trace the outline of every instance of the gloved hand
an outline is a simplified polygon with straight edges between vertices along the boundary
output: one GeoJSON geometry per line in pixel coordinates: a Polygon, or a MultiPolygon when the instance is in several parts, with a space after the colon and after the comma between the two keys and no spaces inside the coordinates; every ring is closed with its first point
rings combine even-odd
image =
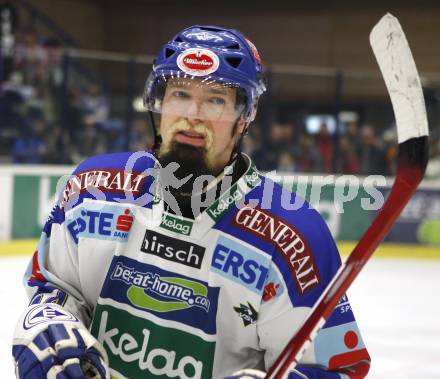
{"type": "Polygon", "coordinates": [[[229,376],[224,379],[262,379],[265,377],[266,373],[263,372],[258,370],[252,369],[244,369],[234,373],[230,376],[229,376]]]}
{"type": "Polygon", "coordinates": [[[45,304],[29,307],[24,317],[17,326],[14,338],[13,353],[16,369],[16,376],[20,379],[75,379],[109,379],[108,360],[106,352],[102,346],[89,332],[81,322],[58,305],[45,304]]]}

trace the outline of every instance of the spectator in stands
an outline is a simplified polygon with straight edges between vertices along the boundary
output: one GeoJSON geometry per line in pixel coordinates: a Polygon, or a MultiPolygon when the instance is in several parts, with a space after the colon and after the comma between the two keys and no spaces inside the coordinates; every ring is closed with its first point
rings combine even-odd
{"type": "Polygon", "coordinates": [[[342,174],[355,175],[359,173],[359,160],[356,149],[356,145],[355,145],[350,142],[350,138],[346,135],[341,135],[339,141],[339,148],[338,155],[336,158],[336,172],[342,174]]]}
{"type": "Polygon", "coordinates": [[[35,119],[32,123],[30,133],[16,139],[13,148],[12,154],[14,163],[31,163],[35,164],[42,163],[46,163],[48,159],[48,155],[49,151],[46,139],[47,136],[46,131],[47,127],[43,119],[35,119]]]}
{"type": "Polygon", "coordinates": [[[141,116],[136,118],[135,119],[132,126],[129,138],[129,150],[134,151],[144,151],[150,149],[153,145],[153,137],[151,128],[147,123],[145,117],[141,116]]]}
{"type": "Polygon", "coordinates": [[[297,172],[318,172],[322,171],[322,168],[320,156],[315,144],[312,136],[310,136],[302,132],[298,137],[298,138],[294,146],[293,155],[295,162],[297,172]]]}
{"type": "Polygon", "coordinates": [[[79,142],[74,145],[73,157],[72,158],[74,163],[78,164],[79,163],[86,158],[96,154],[101,154],[106,152],[105,145],[105,140],[99,132],[95,125],[91,123],[84,123],[82,128],[77,134],[77,141],[79,142]]]}
{"type": "Polygon", "coordinates": [[[374,128],[369,125],[365,125],[361,131],[361,144],[359,148],[360,173],[361,175],[380,174],[385,174],[386,164],[384,153],[377,140],[374,128]]]}
{"type": "Polygon", "coordinates": [[[45,69],[45,63],[47,56],[45,49],[39,41],[38,36],[35,30],[31,28],[22,30],[19,41],[16,47],[14,57],[14,66],[21,74],[23,78],[23,84],[32,86],[33,87],[38,87],[42,84],[42,80],[45,69]]]}
{"type": "Polygon", "coordinates": [[[127,150],[127,140],[128,136],[124,132],[124,124],[122,120],[115,118],[113,118],[106,121],[103,125],[101,136],[105,136],[105,152],[108,153],[122,152],[127,150]]]}
{"type": "Polygon", "coordinates": [[[15,36],[17,28],[19,25],[18,13],[13,3],[9,0],[5,0],[0,5],[0,46],[1,54],[0,58],[2,61],[2,72],[0,72],[0,83],[8,79],[13,67],[13,56],[16,40],[15,36]]]}
{"type": "Polygon", "coordinates": [[[292,154],[288,151],[282,151],[278,157],[277,172],[288,173],[292,173],[297,171],[295,161],[292,154]]]}
{"type": "Polygon", "coordinates": [[[74,86],[69,88],[67,105],[65,111],[64,118],[66,131],[70,138],[71,142],[75,145],[80,143],[78,136],[84,128],[83,123],[81,103],[81,97],[82,95],[80,89],[74,86]]]}
{"type": "Polygon", "coordinates": [[[293,153],[295,134],[295,126],[291,123],[286,123],[276,122],[271,127],[269,136],[269,140],[267,143],[263,143],[260,148],[253,153],[260,157],[259,166],[262,171],[270,171],[278,168],[280,155],[284,153],[293,155],[293,153]]]}
{"type": "Polygon", "coordinates": [[[59,124],[55,123],[50,128],[46,128],[46,136],[45,140],[47,148],[47,154],[45,163],[56,164],[72,164],[73,162],[72,158],[73,146],[70,139],[69,134],[64,132],[59,124]]]}
{"type": "Polygon", "coordinates": [[[347,137],[348,141],[348,142],[353,148],[357,149],[359,145],[360,141],[359,129],[359,125],[357,121],[350,121],[345,124],[345,136],[347,137]]]}
{"type": "Polygon", "coordinates": [[[109,107],[109,103],[106,97],[101,94],[100,87],[96,84],[93,83],[89,85],[86,95],[85,93],[81,98],[81,109],[83,113],[83,117],[84,124],[88,125],[92,125],[93,127],[98,129],[102,128],[107,121],[108,120],[110,108],[109,107]]]}
{"type": "Polygon", "coordinates": [[[334,151],[333,146],[333,141],[328,129],[328,125],[324,122],[322,122],[318,133],[316,136],[316,147],[319,153],[322,164],[322,168],[324,172],[329,173],[333,171],[333,155],[334,151]]]}

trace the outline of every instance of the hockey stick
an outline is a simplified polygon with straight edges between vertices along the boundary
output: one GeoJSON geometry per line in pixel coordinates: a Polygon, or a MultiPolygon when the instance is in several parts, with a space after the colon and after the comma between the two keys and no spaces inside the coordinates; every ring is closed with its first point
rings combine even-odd
{"type": "Polygon", "coordinates": [[[305,351],[332,313],[339,300],[345,293],[351,284],[395,222],[404,207],[410,199],[423,177],[428,158],[428,127],[422,89],[416,67],[410,49],[403,31],[397,19],[390,14],[386,14],[374,27],[370,35],[370,43],[383,76],[393,106],[396,122],[399,146],[398,163],[395,181],[386,202],[368,229],[364,234],[346,261],[340,268],[314,306],[305,322],[289,342],[266,375],[267,379],[281,379],[287,377],[288,371],[293,369],[297,364],[305,351]]]}

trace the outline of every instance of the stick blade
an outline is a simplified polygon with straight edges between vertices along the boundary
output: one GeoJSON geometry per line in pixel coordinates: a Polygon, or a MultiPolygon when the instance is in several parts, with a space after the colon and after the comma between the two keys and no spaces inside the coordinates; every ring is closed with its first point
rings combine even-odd
{"type": "Polygon", "coordinates": [[[404,33],[397,18],[387,12],[374,27],[370,34],[370,43],[383,77],[391,99],[396,120],[398,139],[399,144],[412,138],[416,138],[429,135],[426,111],[422,88],[416,66],[411,51],[404,33]]]}

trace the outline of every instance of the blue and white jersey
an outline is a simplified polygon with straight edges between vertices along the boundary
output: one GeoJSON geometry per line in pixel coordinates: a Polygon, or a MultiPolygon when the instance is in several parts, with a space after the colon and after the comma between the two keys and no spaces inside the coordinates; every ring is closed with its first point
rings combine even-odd
{"type": "MultiPolygon", "coordinates": [[[[268,370],[291,337],[300,326],[340,265],[340,257],[330,232],[320,215],[305,202],[295,210],[286,210],[281,206],[282,200],[296,201],[295,195],[257,172],[249,158],[246,173],[194,220],[166,213],[161,195],[152,190],[154,159],[146,153],[120,153],[93,157],[80,164],[69,180],[43,231],[37,249],[26,274],[26,283],[32,303],[50,302],[59,304],[81,320],[107,350],[113,378],[221,378],[244,367],[268,370]]],[[[297,370],[309,378],[362,378],[367,374],[370,361],[348,301],[345,296],[303,357],[297,370]]],[[[289,378],[300,378],[299,373],[292,373],[289,378]]]]}

